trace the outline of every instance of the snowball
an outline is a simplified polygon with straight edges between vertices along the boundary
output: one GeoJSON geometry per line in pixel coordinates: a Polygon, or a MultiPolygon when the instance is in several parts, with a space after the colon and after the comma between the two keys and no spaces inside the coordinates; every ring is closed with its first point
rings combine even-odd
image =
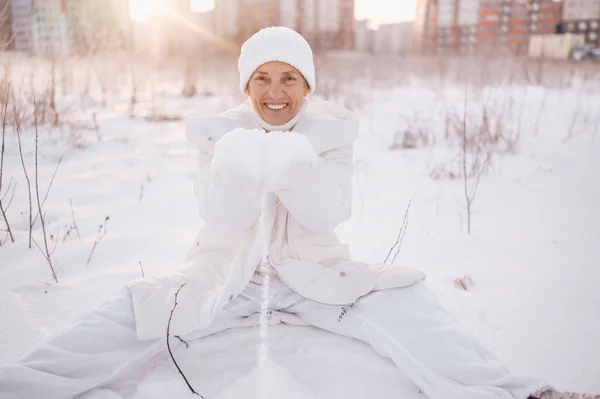
{"type": "Polygon", "coordinates": [[[215,154],[210,168],[215,173],[232,170],[245,173],[258,180],[270,179],[280,175],[289,169],[290,165],[306,165],[308,169],[312,169],[316,164],[318,158],[312,146],[305,135],[299,133],[274,131],[267,134],[263,131],[258,129],[250,130],[238,128],[223,136],[215,145],[215,154]]]}
{"type": "Polygon", "coordinates": [[[286,168],[288,165],[301,163],[311,165],[315,163],[317,159],[315,151],[305,135],[295,132],[283,132],[275,131],[266,135],[266,143],[267,151],[269,155],[268,159],[267,174],[273,170],[280,170],[286,168]]]}
{"type": "Polygon", "coordinates": [[[305,176],[313,171],[316,165],[318,157],[309,141],[305,135],[294,132],[272,132],[267,135],[266,144],[268,155],[267,167],[265,171],[265,178],[270,184],[275,189],[285,186],[287,179],[287,184],[301,176],[305,176]]]}
{"type": "Polygon", "coordinates": [[[264,163],[265,152],[264,139],[266,135],[264,131],[258,129],[250,130],[238,128],[223,136],[215,145],[215,151],[211,166],[211,170],[216,173],[227,171],[232,171],[243,172],[256,179],[260,179],[263,177],[265,168],[264,163]]]}

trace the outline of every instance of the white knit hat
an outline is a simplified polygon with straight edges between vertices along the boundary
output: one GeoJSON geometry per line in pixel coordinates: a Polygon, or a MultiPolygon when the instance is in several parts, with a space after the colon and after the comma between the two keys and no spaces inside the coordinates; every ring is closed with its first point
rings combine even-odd
{"type": "Polygon", "coordinates": [[[240,88],[242,92],[246,91],[247,85],[250,78],[257,68],[268,62],[275,61],[283,62],[293,66],[301,72],[308,84],[312,93],[315,89],[315,71],[312,51],[310,45],[300,34],[293,30],[285,27],[269,27],[263,29],[256,33],[243,44],[238,62],[238,66],[240,78],[240,88]]]}

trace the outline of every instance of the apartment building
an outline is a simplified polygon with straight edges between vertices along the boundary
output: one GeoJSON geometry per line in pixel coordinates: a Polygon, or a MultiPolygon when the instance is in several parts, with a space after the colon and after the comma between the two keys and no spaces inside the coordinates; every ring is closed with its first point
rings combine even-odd
{"type": "Polygon", "coordinates": [[[373,34],[373,51],[375,54],[406,55],[411,54],[413,50],[413,35],[414,27],[413,22],[403,22],[399,23],[382,24],[373,34]]]}
{"type": "Polygon", "coordinates": [[[29,52],[33,51],[33,4],[32,0],[10,0],[12,23],[12,29],[14,37],[14,46],[15,50],[23,52],[29,52]]]}
{"type": "Polygon", "coordinates": [[[69,52],[80,54],[93,53],[98,51],[123,49],[129,46],[132,34],[129,7],[129,0],[64,0],[66,11],[70,44],[69,52]]]}
{"type": "Polygon", "coordinates": [[[584,35],[586,42],[600,48],[600,0],[564,0],[563,21],[561,25],[561,31],[565,33],[571,33],[584,35]]]}
{"type": "Polygon", "coordinates": [[[32,23],[32,51],[41,54],[66,54],[69,49],[69,38],[66,11],[66,2],[63,0],[46,0],[42,1],[32,1],[33,18],[32,23]]]}
{"type": "Polygon", "coordinates": [[[485,54],[500,53],[526,54],[529,44],[529,40],[532,35],[563,33],[577,33],[585,35],[587,42],[599,45],[600,7],[600,0],[419,0],[417,8],[416,37],[415,43],[418,50],[423,53],[447,54],[474,53],[485,54]]]}
{"type": "Polygon", "coordinates": [[[316,50],[337,49],[355,49],[355,39],[354,0],[330,0],[326,1],[308,0],[216,0],[213,18],[213,26],[216,34],[230,39],[240,44],[257,31],[268,26],[278,25],[290,27],[303,35],[316,50]]]}
{"type": "Polygon", "coordinates": [[[13,50],[15,46],[13,31],[13,23],[11,5],[10,0],[0,0],[0,51],[13,50]]]}

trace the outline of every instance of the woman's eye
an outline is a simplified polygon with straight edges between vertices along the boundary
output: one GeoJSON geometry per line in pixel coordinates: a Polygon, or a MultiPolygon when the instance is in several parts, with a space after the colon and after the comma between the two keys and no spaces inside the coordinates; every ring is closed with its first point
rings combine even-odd
{"type": "Polygon", "coordinates": [[[295,77],[291,76],[287,76],[289,77],[286,77],[286,81],[292,81],[296,80],[295,77]]]}
{"type": "Polygon", "coordinates": [[[267,79],[263,76],[259,76],[255,79],[260,81],[264,81],[267,79]]]}

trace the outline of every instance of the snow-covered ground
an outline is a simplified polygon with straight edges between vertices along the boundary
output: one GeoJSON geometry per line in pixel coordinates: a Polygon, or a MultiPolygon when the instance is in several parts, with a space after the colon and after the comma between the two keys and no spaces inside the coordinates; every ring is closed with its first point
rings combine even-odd
{"type": "MultiPolygon", "coordinates": [[[[416,80],[396,89],[370,92],[360,113],[363,119],[362,134],[356,144],[355,216],[337,230],[342,239],[349,242],[357,258],[382,262],[395,240],[409,202],[408,223],[397,262],[425,270],[431,287],[459,320],[471,328],[514,372],[539,376],[562,389],[600,393],[600,263],[600,145],[599,118],[587,109],[600,110],[600,95],[578,88],[555,90],[532,86],[495,87],[471,93],[467,113],[475,125],[486,108],[514,140],[515,149],[497,146],[488,170],[482,177],[473,204],[471,234],[467,234],[463,180],[442,177],[460,172],[460,142],[453,138],[444,139],[448,118],[460,117],[464,109],[464,87],[447,84],[433,88],[416,80]],[[430,143],[411,150],[388,151],[396,131],[425,131],[430,143]],[[457,288],[453,280],[468,275],[474,283],[467,292],[457,288]]],[[[129,118],[125,107],[97,111],[100,141],[94,131],[84,131],[76,149],[55,130],[40,127],[40,187],[43,196],[58,159],[64,155],[44,208],[59,282],[55,284],[40,250],[27,248],[29,203],[14,131],[7,130],[3,175],[6,183],[11,176],[18,183],[8,215],[16,242],[0,238],[0,362],[7,362],[67,324],[78,314],[103,302],[131,279],[176,268],[182,262],[200,224],[192,191],[192,178],[196,170],[195,148],[185,140],[183,122],[151,123],[139,118],[129,118]]],[[[294,397],[277,389],[309,388],[303,398],[422,398],[415,386],[400,375],[389,360],[382,359],[365,344],[306,327],[275,326],[269,329],[270,373],[261,376],[272,383],[272,397],[294,397]]],[[[196,389],[207,398],[227,399],[257,393],[258,327],[227,331],[178,348],[175,355],[196,389]]],[[[170,361],[163,361],[134,385],[125,381],[117,387],[127,399],[180,398],[193,397],[170,361]]],[[[210,114],[222,108],[225,100],[218,97],[169,98],[170,107],[184,116],[210,114]]],[[[23,132],[25,162],[32,176],[34,161],[33,130],[23,132]]],[[[42,234],[38,223],[33,234],[41,245],[42,234]]],[[[109,392],[96,392],[94,398],[113,397],[109,392]]]]}

